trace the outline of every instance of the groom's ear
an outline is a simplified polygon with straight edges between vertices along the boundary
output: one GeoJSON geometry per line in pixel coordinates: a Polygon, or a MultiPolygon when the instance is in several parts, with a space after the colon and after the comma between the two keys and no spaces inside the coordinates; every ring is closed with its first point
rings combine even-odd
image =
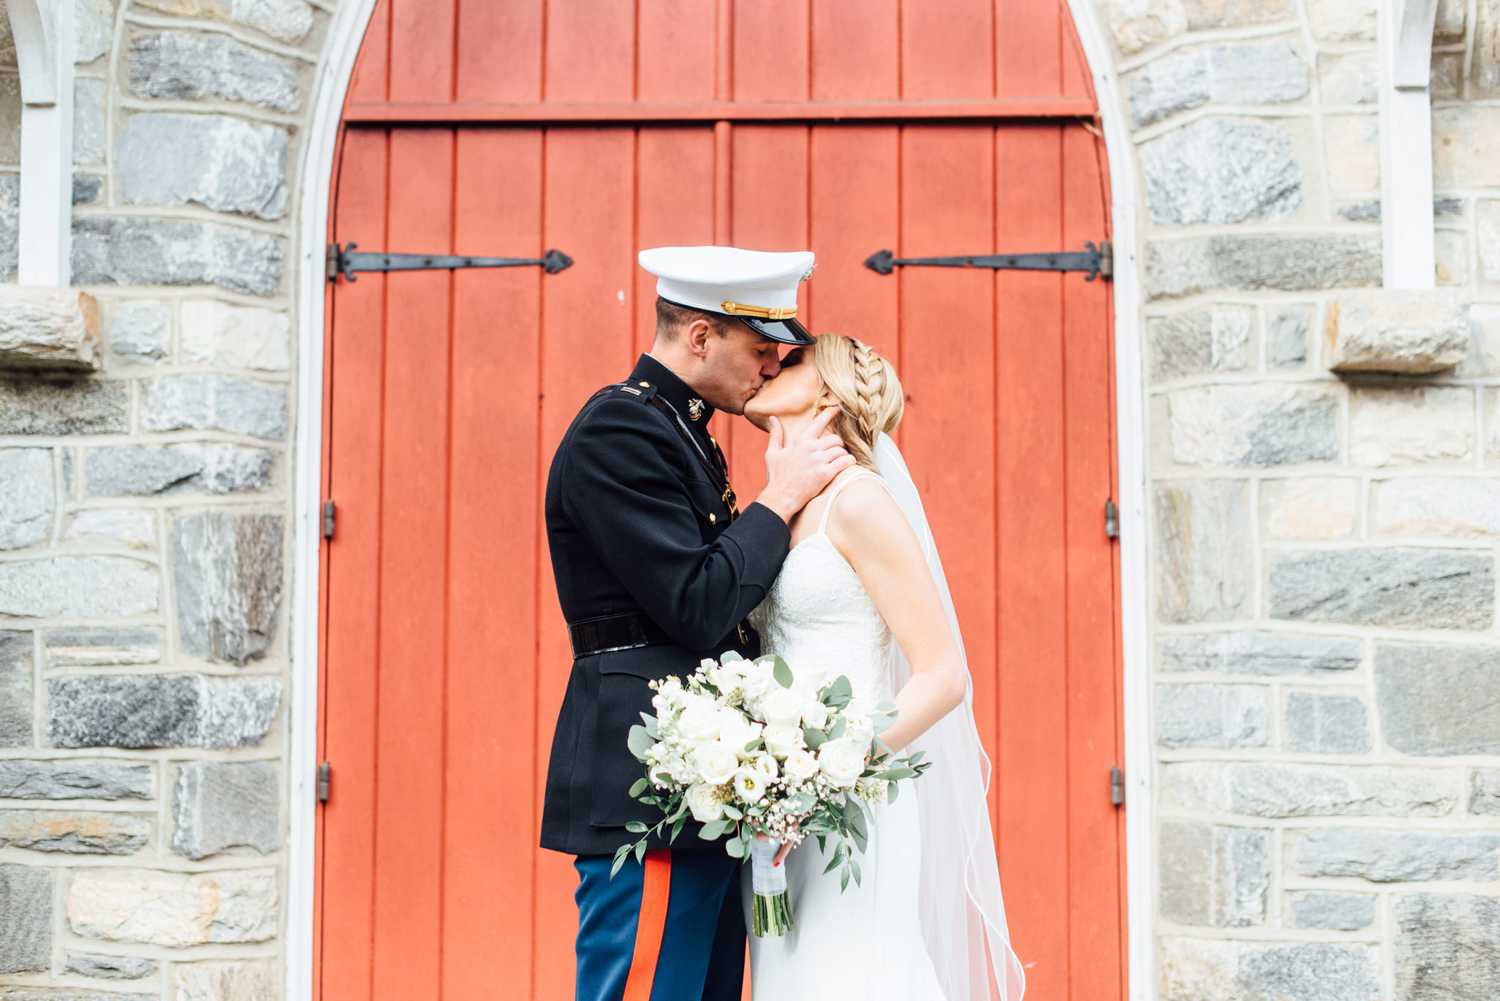
{"type": "Polygon", "coordinates": [[[710,339],[716,336],[714,324],[705,318],[700,317],[694,319],[683,328],[681,333],[685,343],[695,355],[702,357],[706,355],[710,339]]]}

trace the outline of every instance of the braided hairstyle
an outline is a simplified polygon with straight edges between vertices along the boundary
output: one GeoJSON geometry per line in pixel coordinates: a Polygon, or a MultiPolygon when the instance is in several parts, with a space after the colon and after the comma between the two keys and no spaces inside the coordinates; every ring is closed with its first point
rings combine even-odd
{"type": "Polygon", "coordinates": [[[831,425],[859,465],[873,469],[873,448],[878,434],[893,431],[903,416],[905,399],[901,385],[892,364],[867,344],[853,337],[840,334],[826,333],[817,335],[813,353],[813,361],[826,390],[839,404],[841,412],[831,425]]]}

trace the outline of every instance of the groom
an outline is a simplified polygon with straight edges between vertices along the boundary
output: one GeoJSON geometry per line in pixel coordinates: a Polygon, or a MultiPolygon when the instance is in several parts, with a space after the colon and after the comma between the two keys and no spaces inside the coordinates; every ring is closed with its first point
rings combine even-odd
{"type": "Polygon", "coordinates": [[[774,426],[766,456],[768,484],[756,501],[739,510],[722,453],[706,427],[716,408],[735,414],[779,368],[779,345],[814,343],[795,316],[798,285],[812,272],[812,252],[766,253],[727,247],[662,247],[640,252],[640,265],[658,277],[656,340],[625,381],[602,389],[587,401],[564,435],[549,470],[544,511],[555,580],[575,656],[553,739],[542,818],[540,846],[578,856],[577,1001],[739,1001],[746,944],[737,861],[717,842],[698,839],[699,824],[688,822],[674,843],[654,836],[641,865],[632,858],[610,879],[614,850],[631,840],[626,823],[661,819],[627,794],[643,768],[627,749],[627,733],[651,707],[650,679],[692,673],[701,658],[733,649],[750,658],[760,654],[760,640],[745,618],[766,594],[789,549],[789,520],[852,460],[821,419],[790,441],[774,426]]]}

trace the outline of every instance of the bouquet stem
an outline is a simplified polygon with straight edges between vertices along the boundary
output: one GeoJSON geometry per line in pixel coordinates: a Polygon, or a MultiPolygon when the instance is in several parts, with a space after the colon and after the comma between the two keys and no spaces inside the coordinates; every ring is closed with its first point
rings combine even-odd
{"type": "Polygon", "coordinates": [[[755,838],[750,841],[753,895],[752,906],[752,932],[756,937],[783,936],[792,926],[787,890],[785,869],[773,866],[773,859],[782,844],[776,840],[755,838]]]}

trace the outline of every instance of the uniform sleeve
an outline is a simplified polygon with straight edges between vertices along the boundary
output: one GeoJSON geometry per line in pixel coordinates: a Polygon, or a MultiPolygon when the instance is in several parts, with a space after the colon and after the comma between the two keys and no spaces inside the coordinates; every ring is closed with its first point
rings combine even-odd
{"type": "Polygon", "coordinates": [[[570,441],[564,472],[563,507],[596,548],[605,566],[624,585],[651,619],[683,646],[698,652],[712,648],[762,601],[788,552],[790,529],[777,514],[759,503],[751,504],[713,543],[703,544],[698,512],[690,504],[681,469],[670,458],[680,446],[664,421],[633,400],[605,400],[576,428],[570,441]]]}

